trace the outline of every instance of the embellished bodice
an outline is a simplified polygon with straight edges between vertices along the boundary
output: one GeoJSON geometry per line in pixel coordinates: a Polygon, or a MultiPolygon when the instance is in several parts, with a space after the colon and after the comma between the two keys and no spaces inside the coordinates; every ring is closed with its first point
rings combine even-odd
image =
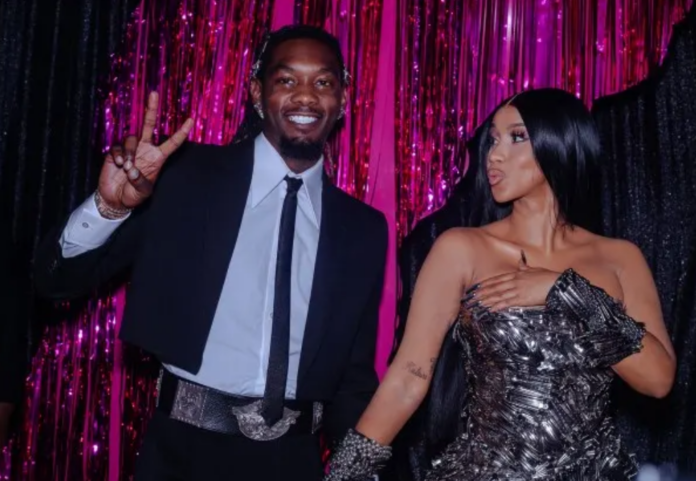
{"type": "Polygon", "coordinates": [[[465,432],[435,462],[427,480],[487,481],[492,480],[520,481],[525,480],[581,481],[628,480],[635,474],[635,463],[623,450],[610,416],[610,387],[614,374],[610,367],[590,367],[585,360],[583,340],[587,333],[583,324],[552,307],[511,308],[495,313],[481,307],[464,309],[454,333],[462,347],[467,376],[468,393],[464,405],[465,432]]]}

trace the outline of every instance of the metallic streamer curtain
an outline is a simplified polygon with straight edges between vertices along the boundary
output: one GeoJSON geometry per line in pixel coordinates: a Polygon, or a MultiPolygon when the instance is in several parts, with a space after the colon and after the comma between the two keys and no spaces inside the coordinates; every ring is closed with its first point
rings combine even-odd
{"type": "Polygon", "coordinates": [[[362,200],[366,199],[368,184],[368,172],[375,101],[374,97],[377,78],[382,0],[298,0],[295,4],[295,20],[299,23],[305,23],[325,28],[339,38],[347,67],[352,77],[351,86],[349,90],[347,114],[344,127],[339,136],[331,142],[332,159],[330,167],[333,179],[339,187],[362,200]]]}
{"type": "MultiPolygon", "coordinates": [[[[464,141],[492,107],[503,98],[523,88],[555,85],[571,89],[589,103],[600,95],[622,90],[642,79],[663,56],[673,22],[682,17],[692,0],[586,0],[400,0],[397,4],[397,73],[394,87],[396,99],[396,172],[394,178],[382,177],[381,182],[396,184],[398,196],[397,222],[399,240],[423,217],[442,205],[465,170],[464,141]]],[[[23,433],[14,443],[14,459],[7,450],[3,461],[13,466],[11,475],[0,467],[0,479],[31,480],[128,479],[152,405],[154,362],[140,352],[120,345],[115,336],[125,295],[120,289],[91,300],[83,313],[47,330],[32,368],[23,433]]],[[[253,50],[272,19],[273,0],[143,0],[128,26],[122,48],[113,51],[111,78],[101,109],[106,118],[100,147],[139,129],[147,90],[159,89],[161,97],[159,134],[167,135],[190,113],[196,118],[194,141],[222,144],[231,138],[244,109],[245,81],[253,50]]],[[[374,108],[382,0],[295,0],[295,19],[324,26],[340,37],[354,81],[345,132],[332,143],[333,174],[340,186],[357,197],[369,200],[368,179],[374,108]]],[[[42,197],[43,204],[67,213],[94,185],[94,170],[100,163],[99,148],[89,156],[90,174],[71,177],[71,188],[59,187],[59,180],[78,169],[63,163],[62,153],[42,154],[44,181],[61,190],[42,197]]],[[[2,170],[3,194],[19,192],[22,184],[6,186],[6,170],[2,170]]],[[[70,138],[83,132],[67,121],[63,137],[70,138]]],[[[18,233],[35,231],[16,216],[14,226],[18,233]]],[[[7,0],[0,5],[0,12],[10,4],[17,9],[23,2],[7,0]]],[[[76,138],[85,151],[90,142],[76,138]]],[[[30,131],[23,127],[25,145],[30,131]]],[[[42,219],[48,225],[56,219],[42,219]]]]}
{"type": "Polygon", "coordinates": [[[144,0],[133,19],[120,54],[115,57],[111,86],[105,105],[107,121],[104,147],[129,134],[140,132],[147,96],[152,89],[160,92],[159,123],[157,131],[166,135],[175,131],[189,115],[196,119],[191,141],[213,144],[225,144],[231,140],[244,114],[248,83],[254,52],[270,25],[273,0],[234,0],[211,2],[203,0],[170,0],[166,1],[144,0]]]}
{"type": "Polygon", "coordinates": [[[671,33],[672,25],[682,19],[692,0],[589,0],[585,1],[517,0],[401,0],[399,4],[397,86],[397,146],[398,225],[399,239],[407,234],[419,220],[442,206],[466,169],[464,144],[475,128],[500,101],[516,92],[533,87],[560,87],[575,93],[589,105],[598,97],[625,89],[646,77],[664,55],[671,33]]]}

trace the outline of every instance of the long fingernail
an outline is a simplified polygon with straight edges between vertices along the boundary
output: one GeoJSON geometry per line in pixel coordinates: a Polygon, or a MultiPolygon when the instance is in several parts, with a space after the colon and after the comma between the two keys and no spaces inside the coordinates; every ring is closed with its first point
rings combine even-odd
{"type": "Polygon", "coordinates": [[[125,170],[130,170],[133,166],[133,165],[132,161],[129,160],[125,162],[124,167],[125,170]]]}
{"type": "Polygon", "coordinates": [[[138,178],[140,174],[140,173],[138,169],[133,169],[128,172],[129,179],[134,180],[138,178]]]}
{"type": "Polygon", "coordinates": [[[121,156],[117,156],[115,159],[115,163],[120,166],[121,165],[122,165],[124,161],[122,157],[121,156]]]}
{"type": "Polygon", "coordinates": [[[472,286],[466,291],[465,290],[465,294],[468,294],[473,292],[479,288],[480,287],[480,283],[478,283],[472,286]]]}
{"type": "Polygon", "coordinates": [[[474,299],[475,293],[473,292],[471,292],[462,299],[462,302],[465,303],[469,302],[473,297],[474,299]]]}

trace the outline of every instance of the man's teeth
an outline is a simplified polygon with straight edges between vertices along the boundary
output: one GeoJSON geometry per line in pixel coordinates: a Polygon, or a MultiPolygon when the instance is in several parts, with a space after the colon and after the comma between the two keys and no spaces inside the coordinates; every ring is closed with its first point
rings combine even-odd
{"type": "Polygon", "coordinates": [[[315,122],[319,119],[317,118],[312,116],[296,115],[291,115],[293,116],[289,116],[289,120],[294,123],[301,124],[310,124],[315,122]]]}

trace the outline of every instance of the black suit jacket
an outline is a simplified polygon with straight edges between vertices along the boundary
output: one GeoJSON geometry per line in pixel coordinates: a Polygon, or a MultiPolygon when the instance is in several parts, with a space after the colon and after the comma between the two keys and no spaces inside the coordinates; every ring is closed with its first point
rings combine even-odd
{"type": "MultiPolygon", "coordinates": [[[[85,293],[132,265],[131,283],[120,338],[153,353],[161,360],[193,373],[199,370],[205,345],[236,241],[251,181],[254,143],[248,141],[223,147],[187,143],[168,163],[148,204],[141,207],[116,231],[105,246],[73,258],[63,259],[58,241],[65,223],[51,235],[37,253],[35,277],[39,293],[52,298],[71,298],[85,293]]],[[[323,190],[321,227],[313,285],[299,369],[297,399],[325,402],[325,428],[330,437],[340,436],[356,422],[375,390],[378,382],[374,367],[378,313],[382,290],[387,248],[387,228],[383,214],[344,193],[325,178],[323,190]]]]}

